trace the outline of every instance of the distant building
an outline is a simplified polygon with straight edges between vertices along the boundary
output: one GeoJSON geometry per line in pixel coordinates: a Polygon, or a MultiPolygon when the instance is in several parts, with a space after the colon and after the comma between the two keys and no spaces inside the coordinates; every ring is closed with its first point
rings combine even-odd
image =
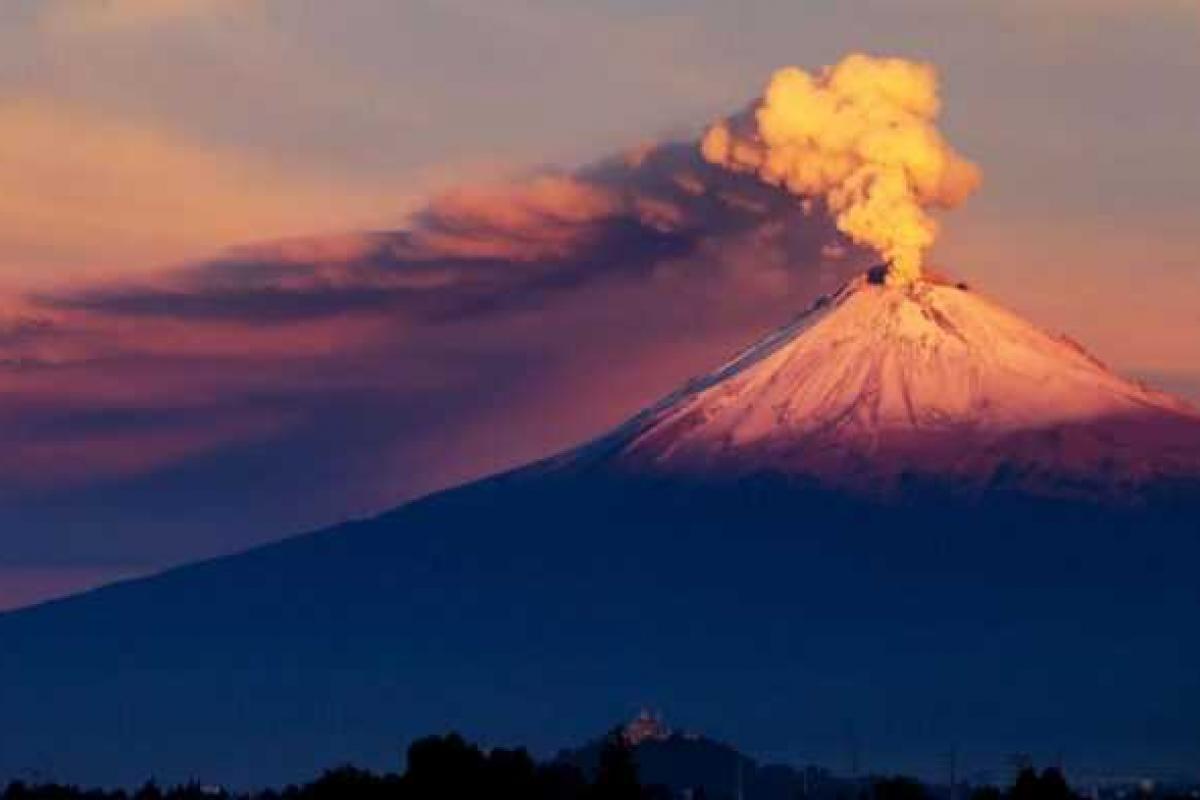
{"type": "Polygon", "coordinates": [[[622,736],[627,744],[634,747],[648,740],[659,741],[668,739],[673,733],[665,723],[661,712],[653,712],[647,709],[642,709],[635,718],[625,725],[622,731],[622,736]]]}

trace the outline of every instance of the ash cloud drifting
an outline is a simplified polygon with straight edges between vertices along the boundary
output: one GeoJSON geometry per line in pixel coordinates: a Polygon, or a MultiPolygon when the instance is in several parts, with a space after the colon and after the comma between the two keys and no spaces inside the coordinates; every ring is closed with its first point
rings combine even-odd
{"type": "Polygon", "coordinates": [[[773,272],[803,274],[861,255],[821,211],[798,204],[785,192],[705,162],[695,143],[671,143],[644,148],[568,173],[541,174],[505,184],[464,187],[435,198],[401,230],[242,247],[222,258],[178,271],[156,285],[105,287],[41,298],[43,304],[57,309],[126,316],[237,319],[259,326],[355,312],[399,315],[429,321],[476,315],[544,301],[546,295],[619,279],[664,281],[685,268],[690,279],[709,282],[740,278],[751,283],[773,272]]]}
{"type": "Polygon", "coordinates": [[[400,229],[236,247],[220,258],[167,271],[151,281],[82,285],[56,294],[15,298],[0,335],[0,419],[11,436],[0,469],[0,549],[17,562],[113,560],[150,564],[208,555],[388,506],[405,498],[533,458],[591,436],[780,323],[876,257],[848,240],[820,207],[806,207],[780,189],[704,161],[696,141],[646,146],[569,172],[548,172],[500,185],[468,186],[433,199],[400,229]]]}

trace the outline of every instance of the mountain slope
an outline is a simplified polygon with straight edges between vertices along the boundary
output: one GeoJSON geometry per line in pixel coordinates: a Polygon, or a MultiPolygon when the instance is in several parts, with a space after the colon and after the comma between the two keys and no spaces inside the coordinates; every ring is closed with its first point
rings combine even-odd
{"type": "Polygon", "coordinates": [[[997,768],[1011,752],[1066,753],[1077,769],[1193,771],[1200,760],[1200,684],[1199,485],[1193,471],[1197,416],[1183,405],[1114,377],[1068,343],[1046,336],[967,291],[935,283],[902,294],[859,280],[766,342],[589,445],[526,468],[431,496],[376,517],[0,617],[0,778],[30,771],[87,783],[196,779],[242,785],[298,779],[345,759],[388,766],[409,738],[454,727],[489,744],[527,743],[544,753],[591,733],[634,704],[649,702],[764,757],[842,764],[846,730],[852,727],[871,756],[870,769],[924,772],[955,742],[965,770],[997,768]]]}
{"type": "Polygon", "coordinates": [[[668,398],[575,457],[600,449],[627,468],[683,474],[776,472],[809,476],[831,486],[893,488],[901,478],[919,475],[958,480],[978,489],[1003,481],[1034,493],[1055,494],[1069,487],[1096,495],[1127,494],[1157,480],[1200,474],[1200,413],[1183,402],[1116,376],[1069,338],[1050,335],[963,286],[928,280],[898,288],[863,275],[721,368],[668,398]]]}

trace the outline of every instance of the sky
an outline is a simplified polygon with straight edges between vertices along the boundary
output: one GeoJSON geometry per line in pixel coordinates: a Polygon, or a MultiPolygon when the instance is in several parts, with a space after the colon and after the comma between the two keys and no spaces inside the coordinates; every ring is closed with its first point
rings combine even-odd
{"type": "Polygon", "coordinates": [[[964,207],[946,214],[931,260],[1047,327],[1067,332],[1121,372],[1200,398],[1200,164],[1194,146],[1200,139],[1200,4],[1194,0],[674,0],[345,0],[3,0],[0,9],[0,414],[9,445],[0,456],[0,608],[252,545],[354,516],[564,448],[598,432],[781,323],[872,258],[784,198],[697,161],[696,140],[711,121],[742,110],[779,66],[821,67],[855,51],[930,61],[940,72],[945,136],[983,169],[983,185],[964,207]]]}

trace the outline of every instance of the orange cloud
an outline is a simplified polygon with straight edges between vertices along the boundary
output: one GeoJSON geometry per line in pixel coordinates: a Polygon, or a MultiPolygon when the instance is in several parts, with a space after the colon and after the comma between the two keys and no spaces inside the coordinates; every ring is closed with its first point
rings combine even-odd
{"type": "Polygon", "coordinates": [[[572,250],[588,232],[587,224],[611,215],[621,208],[618,198],[598,187],[564,176],[542,176],[523,183],[457,189],[435,199],[425,212],[426,222],[413,239],[417,246],[442,256],[531,260],[564,255],[572,250]]]}
{"type": "Polygon", "coordinates": [[[207,254],[228,243],[359,227],[379,226],[402,218],[408,198],[386,187],[308,171],[203,144],[164,130],[124,122],[65,105],[29,99],[0,106],[0,219],[0,279],[27,285],[46,282],[52,269],[59,280],[80,276],[103,277],[114,267],[147,267],[207,254]]]}
{"type": "Polygon", "coordinates": [[[40,23],[50,32],[73,34],[139,29],[167,23],[199,19],[216,14],[229,14],[255,6],[254,0],[92,0],[67,2],[47,0],[40,23]]]}

